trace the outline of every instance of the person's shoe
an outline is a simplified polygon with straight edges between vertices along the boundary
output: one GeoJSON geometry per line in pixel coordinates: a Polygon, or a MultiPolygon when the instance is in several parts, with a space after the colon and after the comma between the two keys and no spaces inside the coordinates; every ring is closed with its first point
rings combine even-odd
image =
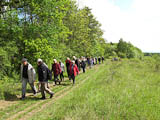
{"type": "Polygon", "coordinates": [[[42,100],[43,100],[47,99],[44,97],[39,98],[42,100]]]}
{"type": "Polygon", "coordinates": [[[24,100],[25,98],[26,97],[21,97],[20,100],[24,100]]]}
{"type": "Polygon", "coordinates": [[[54,94],[53,92],[50,96],[50,98],[52,98],[54,94]]]}
{"type": "Polygon", "coordinates": [[[33,96],[37,96],[37,93],[34,93],[33,96]]]}

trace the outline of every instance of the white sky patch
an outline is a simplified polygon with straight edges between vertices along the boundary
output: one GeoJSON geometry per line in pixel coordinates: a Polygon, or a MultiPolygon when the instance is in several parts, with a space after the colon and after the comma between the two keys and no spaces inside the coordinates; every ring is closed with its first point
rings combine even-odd
{"type": "Polygon", "coordinates": [[[159,4],[160,6],[160,0],[133,0],[130,9],[125,11],[121,9],[121,7],[114,4],[115,0],[79,0],[79,6],[82,7],[87,6],[91,8],[92,8],[92,12],[96,17],[98,21],[102,24],[102,28],[105,32],[104,34],[104,38],[109,42],[118,42],[120,38],[122,38],[126,41],[130,41],[133,44],[138,47],[144,52],[160,52],[160,9],[159,4]]]}

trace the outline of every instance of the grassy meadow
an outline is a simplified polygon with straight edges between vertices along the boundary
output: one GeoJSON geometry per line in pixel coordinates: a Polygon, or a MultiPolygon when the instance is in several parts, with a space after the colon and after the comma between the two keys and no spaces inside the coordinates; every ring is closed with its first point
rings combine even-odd
{"type": "Polygon", "coordinates": [[[48,99],[44,101],[39,100],[33,97],[29,98],[24,101],[17,101],[17,103],[6,108],[1,109],[0,113],[1,119],[6,119],[16,114],[20,114],[13,118],[16,119],[39,120],[139,120],[159,120],[160,118],[160,72],[151,58],[146,58],[140,61],[135,59],[127,60],[123,60],[116,62],[112,62],[108,60],[103,64],[96,66],[92,69],[88,70],[86,74],[80,74],[76,79],[76,84],[74,87],[69,81],[63,82],[67,85],[57,86],[51,90],[58,92],[64,90],[64,92],[60,93],[61,97],[53,99],[48,99]],[[68,93],[64,93],[68,91],[68,93]],[[22,111],[22,113],[18,112],[22,111]],[[40,107],[43,106],[43,108],[40,107]]]}

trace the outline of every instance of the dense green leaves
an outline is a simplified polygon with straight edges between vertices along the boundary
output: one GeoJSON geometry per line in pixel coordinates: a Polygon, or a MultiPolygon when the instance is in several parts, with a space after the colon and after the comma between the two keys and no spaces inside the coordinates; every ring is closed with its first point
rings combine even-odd
{"type": "Polygon", "coordinates": [[[137,58],[141,59],[143,56],[143,55],[142,51],[138,48],[134,46],[130,43],[128,43],[124,41],[122,40],[124,39],[120,39],[118,44],[112,44],[114,43],[106,44],[105,55],[107,57],[111,56],[123,58],[137,58]]]}
{"type": "Polygon", "coordinates": [[[1,65],[0,63],[1,70],[0,75],[0,79],[2,79],[4,75],[12,76],[13,71],[19,71],[20,62],[23,57],[27,58],[31,64],[36,65],[36,60],[41,57],[46,63],[50,65],[54,58],[59,60],[63,60],[74,55],[78,57],[83,56],[98,56],[104,54],[105,41],[102,37],[103,33],[100,28],[100,24],[95,18],[88,7],[82,8],[84,9],[79,9],[74,1],[70,0],[12,0],[6,1],[4,0],[0,2],[0,7],[2,8],[0,12],[0,48],[0,57],[1,65]]]}
{"type": "Polygon", "coordinates": [[[50,66],[54,58],[65,61],[66,57],[78,56],[76,57],[87,56],[85,57],[91,56],[96,57],[105,55],[106,57],[113,56],[117,56],[125,58],[139,57],[139,54],[142,54],[140,50],[125,42],[121,40],[117,46],[106,44],[103,38],[103,32],[101,29],[101,25],[96,19],[89,8],[85,6],[82,10],[78,8],[75,1],[69,0],[6,0],[8,1],[2,0],[0,3],[0,59],[0,69],[1,67],[0,76],[0,80],[6,75],[9,77],[13,76],[14,71],[19,71],[21,60],[24,56],[28,59],[30,63],[36,66],[36,62],[38,58],[41,58],[50,66]]]}

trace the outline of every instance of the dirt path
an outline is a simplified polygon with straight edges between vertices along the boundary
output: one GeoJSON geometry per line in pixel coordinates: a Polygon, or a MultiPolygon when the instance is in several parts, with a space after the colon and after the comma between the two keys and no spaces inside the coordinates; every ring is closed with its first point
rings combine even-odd
{"type": "MultiPolygon", "coordinates": [[[[56,96],[50,101],[44,104],[39,108],[35,108],[35,109],[31,111],[27,114],[24,115],[23,118],[19,119],[22,120],[27,120],[32,116],[36,114],[37,112],[41,112],[41,111],[49,106],[54,102],[55,102],[60,99],[62,98],[71,92],[75,89],[82,85],[84,82],[88,80],[91,76],[88,76],[88,77],[84,79],[84,80],[77,84],[67,91],[63,93],[58,96],[59,95],[56,96]]],[[[97,70],[98,66],[95,66],[94,69],[96,69],[94,72],[95,74],[98,70],[98,68],[97,70]]]]}
{"type": "Polygon", "coordinates": [[[21,115],[22,115],[28,112],[29,110],[30,112],[28,114],[24,115],[22,119],[27,119],[27,116],[29,116],[29,117],[36,113],[36,112],[40,111],[45,108],[48,104],[50,104],[55,101],[61,98],[70,92],[74,89],[78,87],[80,85],[84,83],[87,78],[88,80],[88,77],[86,78],[78,84],[76,84],[76,85],[72,87],[73,86],[69,86],[58,92],[54,95],[53,99],[49,99],[44,101],[43,100],[39,102],[37,102],[37,103],[33,105],[28,107],[22,111],[19,112],[7,119],[8,120],[13,120],[20,116],[21,115]],[[40,104],[43,104],[40,108],[39,107],[40,104]],[[31,110],[32,109],[34,110],[31,110]]]}
{"type": "MultiPolygon", "coordinates": [[[[54,102],[60,99],[65,96],[72,91],[77,88],[81,85],[87,80],[90,78],[88,77],[86,78],[73,86],[69,86],[63,89],[56,93],[52,99],[47,99],[43,101],[43,100],[29,106],[22,111],[19,112],[15,114],[10,116],[7,120],[12,120],[21,118],[19,119],[23,120],[27,120],[30,117],[46,108],[46,107],[50,105],[54,102]]],[[[97,73],[95,72],[99,69],[96,69],[100,66],[99,65],[94,67],[91,69],[95,69],[94,73],[97,73]]],[[[18,101],[13,102],[15,103],[10,103],[9,107],[12,104],[18,103],[18,101]]],[[[30,97],[30,94],[27,94],[27,96],[29,95],[30,97]]],[[[8,100],[7,102],[4,104],[7,104],[8,100]]],[[[4,108],[7,107],[6,105],[4,108]]]]}
{"type": "MultiPolygon", "coordinates": [[[[6,100],[0,100],[0,110],[6,109],[5,108],[10,107],[10,106],[15,105],[19,103],[19,99],[20,99],[21,95],[16,95],[18,100],[15,101],[6,101],[6,100]]],[[[34,97],[33,95],[33,93],[26,93],[26,97],[31,97],[32,96],[34,97]]],[[[68,80],[68,78],[65,78],[65,81],[68,80]]],[[[80,72],[81,75],[82,71],[80,72]]],[[[51,85],[52,87],[51,88],[53,88],[53,86],[51,85]]],[[[88,67],[87,69],[89,69],[88,67]]],[[[51,83],[52,84],[52,83],[51,83]]]]}
{"type": "MultiPolygon", "coordinates": [[[[54,102],[65,96],[72,91],[78,87],[82,84],[87,80],[88,80],[89,77],[85,78],[83,81],[79,81],[81,82],[79,83],[72,87],[73,86],[69,86],[60,91],[56,93],[52,99],[48,99],[44,101],[43,100],[38,102],[33,105],[29,106],[25,109],[24,110],[19,112],[7,119],[8,120],[13,120],[19,118],[23,116],[24,117],[20,119],[25,120],[26,120],[30,117],[34,115],[36,113],[41,111],[48,106],[54,102]],[[40,106],[42,107],[39,107],[40,106]]],[[[96,72],[97,70],[97,68],[99,66],[95,66],[94,69],[96,69],[96,71],[93,72],[96,72]]]]}
{"type": "Polygon", "coordinates": [[[39,108],[37,108],[31,111],[27,114],[23,116],[24,117],[19,120],[27,120],[32,116],[38,112],[42,111],[44,109],[48,107],[46,106],[50,106],[53,102],[55,102],[60,99],[62,98],[72,91],[77,88],[81,85],[87,80],[90,78],[88,77],[86,78],[80,83],[72,87],[72,88],[58,96],[54,96],[56,97],[54,98],[50,101],[44,104],[39,108]]]}
{"type": "Polygon", "coordinates": [[[5,109],[5,108],[17,103],[17,101],[10,101],[0,100],[0,109],[5,109]]]}
{"type": "MultiPolygon", "coordinates": [[[[39,105],[44,103],[45,105],[45,102],[48,102],[52,99],[46,99],[48,100],[43,100],[38,102],[33,105],[29,106],[22,111],[19,112],[7,119],[8,120],[13,120],[19,116],[19,115],[23,114],[31,109],[39,106],[39,105]]],[[[60,91],[55,94],[54,97],[55,97],[61,94],[65,91],[67,91],[70,87],[71,86],[67,87],[60,91]]],[[[30,94],[27,94],[28,97],[30,94]]],[[[53,88],[52,86],[51,88],[53,88]]],[[[66,80],[67,80],[67,79],[66,78],[66,80]]]]}
{"type": "MultiPolygon", "coordinates": [[[[19,98],[20,100],[21,95],[16,95],[18,100],[16,101],[12,101],[0,100],[0,110],[2,110],[6,108],[19,103],[19,98]]],[[[33,96],[34,98],[33,93],[26,93],[26,97],[30,97],[33,96]]],[[[51,88],[55,87],[51,85],[53,84],[52,83],[54,82],[50,83],[51,88]]],[[[65,78],[63,82],[69,79],[67,78],[65,78]]],[[[80,73],[82,73],[81,71],[80,73]]],[[[39,92],[38,94],[40,94],[39,92]]]]}

